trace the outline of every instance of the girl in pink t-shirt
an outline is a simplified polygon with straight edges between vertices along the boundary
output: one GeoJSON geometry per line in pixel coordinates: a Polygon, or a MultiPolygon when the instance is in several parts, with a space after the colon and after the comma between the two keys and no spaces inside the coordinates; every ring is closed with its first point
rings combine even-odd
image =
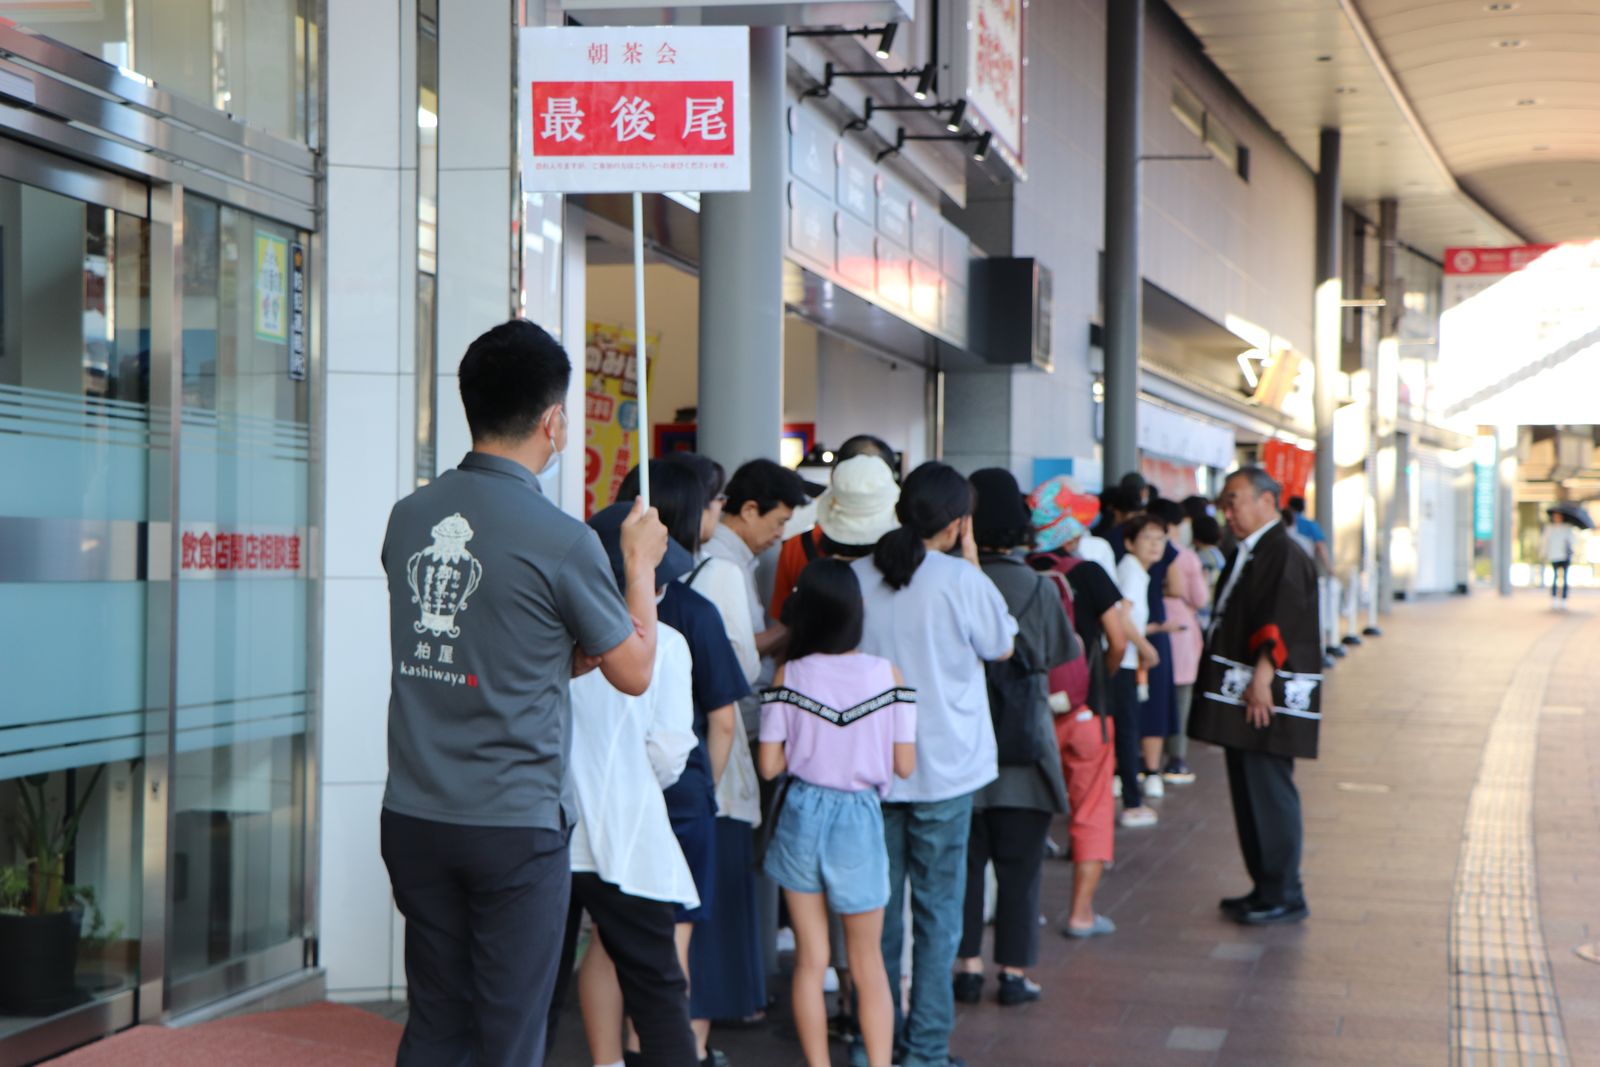
{"type": "Polygon", "coordinates": [[[856,652],[862,638],[864,611],[859,581],[848,563],[824,558],[807,565],[785,606],[783,620],[789,628],[788,657],[763,697],[759,755],[760,773],[771,780],[787,771],[791,777],[770,840],[763,868],[784,889],[797,943],[792,1006],[808,1067],[828,1067],[830,1062],[822,980],[829,963],[828,907],[841,914],[858,1000],[859,1023],[871,1067],[888,1067],[892,1057],[893,1007],[881,950],[884,908],[889,898],[889,872],[880,805],[894,776],[907,777],[915,770],[916,713],[913,694],[892,662],[856,652]]]}

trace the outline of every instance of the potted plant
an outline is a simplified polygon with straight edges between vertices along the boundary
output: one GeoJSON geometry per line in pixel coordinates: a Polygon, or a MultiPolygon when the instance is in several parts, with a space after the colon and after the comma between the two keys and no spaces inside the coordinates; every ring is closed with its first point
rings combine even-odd
{"type": "Polygon", "coordinates": [[[85,789],[68,791],[58,813],[51,809],[48,774],[30,776],[15,780],[18,793],[17,844],[22,858],[0,870],[0,959],[20,963],[0,968],[0,1012],[30,1015],[52,1014],[83,1000],[75,985],[77,953],[86,904],[93,902],[92,893],[65,882],[66,862],[74,847],[83,814],[103,775],[103,766],[95,768],[85,789]]]}

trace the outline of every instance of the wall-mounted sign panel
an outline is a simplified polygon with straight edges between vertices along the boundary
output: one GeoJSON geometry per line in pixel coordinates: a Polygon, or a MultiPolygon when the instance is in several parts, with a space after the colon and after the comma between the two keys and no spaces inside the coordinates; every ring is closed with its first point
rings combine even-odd
{"type": "Polygon", "coordinates": [[[910,310],[910,257],[906,248],[880,236],[877,240],[877,293],[889,304],[902,310],[910,310]]]}
{"type": "Polygon", "coordinates": [[[869,226],[876,226],[876,170],[871,160],[863,153],[841,142],[838,155],[837,200],[841,207],[869,226]]]}
{"type": "Polygon", "coordinates": [[[816,114],[805,108],[790,108],[789,112],[790,140],[790,173],[830,199],[836,194],[836,152],[837,134],[816,114]]]}
{"type": "Polygon", "coordinates": [[[839,212],[836,216],[837,234],[837,252],[836,269],[842,280],[868,293],[874,292],[876,288],[876,240],[871,232],[852,220],[848,215],[839,212]]]}
{"type": "Polygon", "coordinates": [[[937,272],[941,269],[941,246],[942,234],[946,224],[939,212],[928,205],[913,200],[912,207],[912,235],[911,244],[914,257],[930,266],[937,272]]]}
{"type": "Polygon", "coordinates": [[[884,174],[877,175],[877,227],[880,233],[900,245],[909,246],[912,238],[912,194],[904,184],[884,174]]]}
{"type": "Polygon", "coordinates": [[[831,271],[835,264],[835,207],[831,199],[798,182],[791,182],[789,188],[790,211],[789,228],[789,240],[791,251],[804,258],[816,269],[831,271]]]}
{"type": "Polygon", "coordinates": [[[966,95],[971,107],[1019,163],[1023,160],[1024,109],[1024,0],[969,0],[966,57],[966,95]]]}

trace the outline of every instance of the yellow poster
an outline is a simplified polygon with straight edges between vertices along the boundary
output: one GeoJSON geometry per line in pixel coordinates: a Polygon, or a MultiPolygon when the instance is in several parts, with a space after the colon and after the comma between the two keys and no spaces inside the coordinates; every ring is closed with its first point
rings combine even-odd
{"type": "Polygon", "coordinates": [[[257,230],[255,235],[254,310],[254,333],[260,340],[283,343],[288,340],[288,243],[286,239],[257,230]]]}
{"type": "MultiPolygon", "coordinates": [[[[636,341],[634,329],[591,322],[587,323],[586,342],[585,477],[586,515],[590,515],[614,502],[622,481],[638,461],[638,422],[636,341]]],[[[647,334],[647,359],[660,344],[660,334],[647,334]]]]}

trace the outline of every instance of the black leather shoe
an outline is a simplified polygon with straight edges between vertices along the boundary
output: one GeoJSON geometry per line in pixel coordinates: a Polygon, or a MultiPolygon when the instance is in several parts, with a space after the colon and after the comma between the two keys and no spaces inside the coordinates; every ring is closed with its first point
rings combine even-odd
{"type": "Polygon", "coordinates": [[[959,973],[953,976],[953,984],[954,998],[957,1002],[965,1004],[976,1004],[981,1001],[984,978],[983,974],[959,973]]]}
{"type": "Polygon", "coordinates": [[[1223,898],[1219,903],[1220,910],[1229,915],[1261,906],[1262,902],[1253,889],[1249,894],[1235,897],[1223,898]]]}
{"type": "Polygon", "coordinates": [[[1042,988],[1024,976],[1003,973],[1000,977],[998,1001],[1002,1006],[1014,1006],[1037,1001],[1042,996],[1042,988]]]}
{"type": "Polygon", "coordinates": [[[1298,923],[1309,917],[1309,907],[1302,901],[1279,905],[1260,904],[1231,913],[1231,917],[1243,925],[1273,925],[1298,923]]]}

